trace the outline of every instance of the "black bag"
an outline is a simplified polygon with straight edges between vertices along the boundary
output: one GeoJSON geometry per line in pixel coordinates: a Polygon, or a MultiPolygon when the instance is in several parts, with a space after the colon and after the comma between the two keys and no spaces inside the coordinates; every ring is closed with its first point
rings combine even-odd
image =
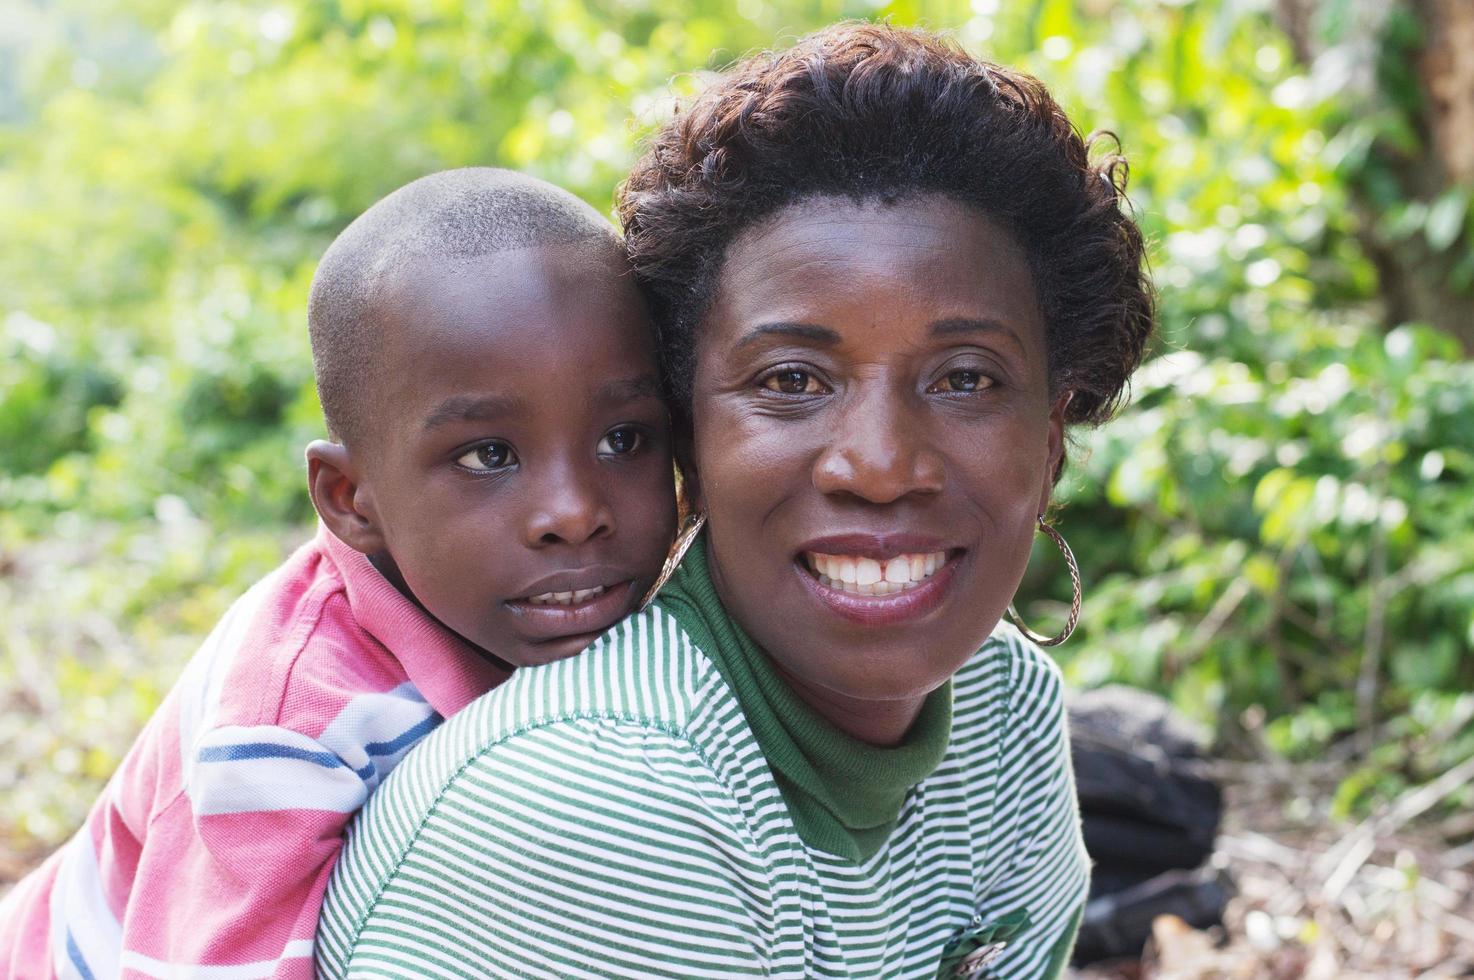
{"type": "Polygon", "coordinates": [[[1077,965],[1109,958],[1139,956],[1150,934],[1151,922],[1159,914],[1175,914],[1197,929],[1218,924],[1232,887],[1224,874],[1202,866],[1211,856],[1223,809],[1221,789],[1205,774],[1204,753],[1189,727],[1161,697],[1128,687],[1107,687],[1073,696],[1069,707],[1072,754],[1086,847],[1095,863],[1089,901],[1084,914],[1074,959],[1077,965]]]}
{"type": "Polygon", "coordinates": [[[1123,890],[1103,893],[1088,902],[1080,927],[1072,962],[1078,966],[1121,957],[1139,958],[1151,933],[1153,920],[1161,914],[1175,915],[1194,928],[1204,929],[1221,924],[1223,909],[1234,891],[1226,873],[1210,865],[1193,870],[1165,871],[1123,890]]]}

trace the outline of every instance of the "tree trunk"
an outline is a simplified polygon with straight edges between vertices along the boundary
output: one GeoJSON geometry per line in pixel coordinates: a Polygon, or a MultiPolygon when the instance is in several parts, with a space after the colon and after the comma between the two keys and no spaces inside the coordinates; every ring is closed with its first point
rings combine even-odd
{"type": "MultiPolygon", "coordinates": [[[[1386,327],[1410,321],[1423,321],[1458,338],[1467,352],[1474,355],[1474,283],[1455,283],[1456,271],[1472,247],[1467,216],[1460,236],[1448,247],[1435,249],[1424,234],[1387,236],[1383,210],[1366,177],[1376,168],[1382,178],[1390,175],[1406,201],[1432,206],[1456,186],[1474,187],[1474,0],[1398,0],[1402,10],[1413,13],[1422,26],[1422,43],[1412,50],[1392,47],[1382,35],[1388,11],[1395,8],[1384,0],[1359,0],[1376,37],[1359,39],[1362,45],[1338,41],[1342,57],[1350,50],[1372,63],[1361,66],[1374,77],[1377,57],[1403,57],[1416,80],[1420,97],[1405,122],[1419,138],[1420,150],[1412,155],[1381,140],[1374,148],[1365,173],[1352,178],[1349,188],[1358,214],[1358,237],[1378,273],[1386,327]]],[[[1311,67],[1325,52],[1317,38],[1317,15],[1329,0],[1277,0],[1277,16],[1301,62],[1311,67]]]]}
{"type": "Polygon", "coordinates": [[[1427,40],[1417,65],[1427,103],[1428,123],[1436,156],[1449,180],[1474,183],[1474,5],[1467,0],[1414,0],[1414,8],[1427,29],[1427,40]]]}

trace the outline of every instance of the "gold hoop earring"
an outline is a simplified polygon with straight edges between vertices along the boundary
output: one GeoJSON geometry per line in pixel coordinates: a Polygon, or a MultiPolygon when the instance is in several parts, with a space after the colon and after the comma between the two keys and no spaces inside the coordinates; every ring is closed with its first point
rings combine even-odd
{"type": "Polygon", "coordinates": [[[672,544],[660,573],[639,604],[637,611],[643,612],[669,580],[702,529],[706,521],[706,513],[696,512],[687,516],[680,531],[672,544]]]}
{"type": "Polygon", "coordinates": [[[1031,631],[1020,618],[1012,603],[1008,606],[1007,614],[1012,623],[1029,639],[1040,646],[1049,647],[1061,644],[1069,638],[1078,624],[1082,602],[1081,580],[1078,566],[1072,551],[1061,534],[1040,515],[1037,519],[1039,529],[1057,545],[1065,558],[1071,578],[1073,592],[1071,610],[1062,631],[1053,637],[1045,637],[1031,631]]]}

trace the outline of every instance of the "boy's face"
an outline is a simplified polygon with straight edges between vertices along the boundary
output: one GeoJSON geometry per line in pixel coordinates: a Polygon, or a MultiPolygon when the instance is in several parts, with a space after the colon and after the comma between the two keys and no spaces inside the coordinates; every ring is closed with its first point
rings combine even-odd
{"type": "Polygon", "coordinates": [[[413,266],[377,309],[383,382],[362,426],[369,436],[349,450],[362,475],[358,494],[384,541],[393,570],[428,612],[465,639],[515,666],[535,665],[573,655],[633,609],[661,568],[676,523],[669,420],[660,392],[648,314],[616,245],[603,243],[506,251],[474,259],[413,266]]]}

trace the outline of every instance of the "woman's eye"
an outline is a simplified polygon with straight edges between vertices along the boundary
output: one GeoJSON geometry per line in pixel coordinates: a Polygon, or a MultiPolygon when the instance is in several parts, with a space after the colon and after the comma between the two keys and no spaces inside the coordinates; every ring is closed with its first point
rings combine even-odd
{"type": "Polygon", "coordinates": [[[457,464],[474,471],[489,471],[504,468],[516,463],[516,457],[508,443],[492,442],[474,448],[466,452],[456,459],[457,464]]]}
{"type": "Polygon", "coordinates": [[[635,451],[643,442],[643,435],[639,430],[632,427],[621,427],[610,431],[598,444],[597,452],[602,455],[623,455],[635,451]]]}
{"type": "Polygon", "coordinates": [[[943,380],[933,387],[933,391],[960,392],[964,393],[982,390],[992,386],[992,380],[978,371],[965,369],[958,369],[948,373],[943,380]]]}
{"type": "Polygon", "coordinates": [[[763,380],[763,387],[773,391],[788,394],[823,394],[824,388],[813,375],[806,371],[795,369],[787,369],[776,372],[763,380]]]}

